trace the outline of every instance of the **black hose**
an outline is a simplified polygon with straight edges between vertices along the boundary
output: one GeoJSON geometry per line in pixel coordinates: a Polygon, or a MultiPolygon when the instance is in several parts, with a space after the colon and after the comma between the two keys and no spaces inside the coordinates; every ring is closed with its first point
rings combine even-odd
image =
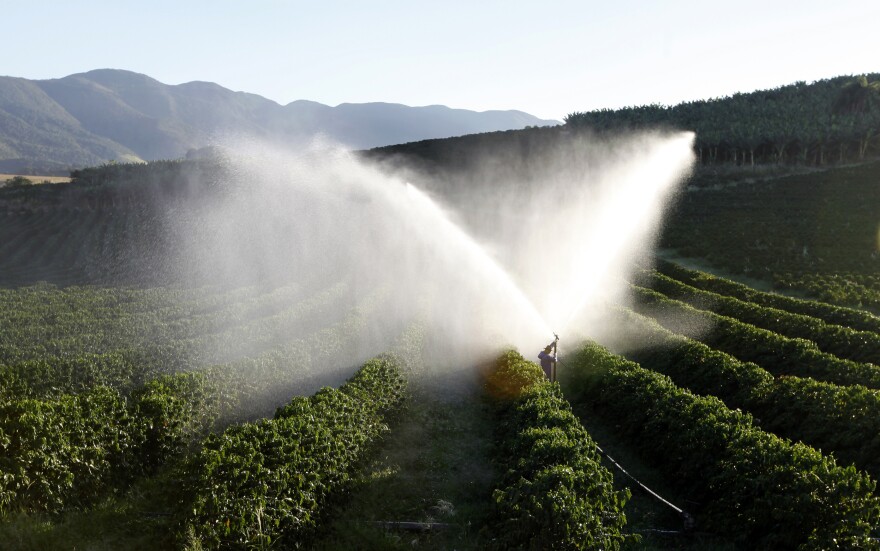
{"type": "Polygon", "coordinates": [[[693,530],[695,526],[695,520],[693,516],[664,498],[641,482],[627,471],[615,460],[606,453],[600,446],[596,445],[598,451],[604,457],[622,473],[636,484],[644,491],[657,500],[673,510],[682,518],[684,525],[684,531],[689,532],[693,530]]]}

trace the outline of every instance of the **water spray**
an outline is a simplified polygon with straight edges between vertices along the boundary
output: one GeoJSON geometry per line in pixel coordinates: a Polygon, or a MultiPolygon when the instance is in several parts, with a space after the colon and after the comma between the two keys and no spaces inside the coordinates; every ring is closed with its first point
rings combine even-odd
{"type": "Polygon", "coordinates": [[[473,276],[482,279],[493,286],[492,291],[504,297],[509,302],[513,312],[523,315],[531,326],[529,330],[536,333],[549,331],[549,327],[541,313],[504,268],[487,253],[486,249],[479,244],[459,226],[452,221],[436,202],[410,182],[406,182],[405,187],[408,197],[418,206],[423,217],[421,221],[434,237],[445,236],[450,244],[456,244],[462,256],[458,261],[467,262],[469,267],[475,271],[473,276]]]}
{"type": "MultiPolygon", "coordinates": [[[[207,275],[228,285],[244,282],[317,282],[345,276],[353,299],[363,298],[380,287],[389,290],[389,299],[361,338],[357,353],[385,349],[404,325],[414,318],[426,320],[435,353],[429,361],[437,371],[464,370],[469,362],[508,345],[527,350],[545,344],[546,333],[554,335],[553,353],[558,356],[558,329],[572,337],[591,335],[605,325],[586,315],[600,319],[602,303],[615,301],[625,291],[626,259],[644,248],[660,215],[666,194],[692,162],[691,135],[649,133],[617,141],[573,140],[525,159],[527,165],[499,163],[506,151],[486,155],[466,176],[417,174],[416,186],[401,172],[389,174],[386,167],[367,164],[348,153],[326,149],[297,157],[259,141],[232,144],[234,175],[230,193],[198,211],[195,217],[173,220],[174,235],[181,236],[180,272],[207,275]],[[551,217],[565,225],[548,224],[551,217]]],[[[328,320],[339,317],[350,301],[327,313],[328,320]]]]}

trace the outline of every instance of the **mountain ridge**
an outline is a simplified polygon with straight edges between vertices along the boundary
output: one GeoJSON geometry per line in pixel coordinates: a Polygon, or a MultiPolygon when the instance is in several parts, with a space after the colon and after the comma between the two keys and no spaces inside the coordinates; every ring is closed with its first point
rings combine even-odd
{"type": "Polygon", "coordinates": [[[171,86],[144,74],[119,69],[98,69],[54,79],[34,80],[0,75],[0,172],[47,173],[116,161],[157,160],[183,157],[188,151],[213,145],[225,134],[267,139],[285,146],[305,146],[318,135],[352,149],[363,149],[425,139],[556,124],[560,121],[544,120],[518,110],[494,110],[479,112],[436,105],[414,107],[390,102],[347,103],[331,106],[310,100],[295,100],[284,105],[250,92],[234,91],[209,81],[192,81],[171,86]]]}

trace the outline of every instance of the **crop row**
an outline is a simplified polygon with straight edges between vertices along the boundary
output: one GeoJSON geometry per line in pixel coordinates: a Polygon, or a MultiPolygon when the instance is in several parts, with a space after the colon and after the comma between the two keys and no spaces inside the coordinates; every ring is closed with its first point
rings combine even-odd
{"type": "Polygon", "coordinates": [[[832,452],[844,463],[854,463],[875,477],[880,477],[880,392],[857,385],[841,386],[799,377],[775,377],[755,364],[740,361],[725,353],[712,349],[704,344],[670,332],[652,320],[629,311],[619,310],[616,317],[619,323],[627,328],[628,336],[637,339],[638,345],[627,350],[626,356],[648,369],[667,375],[677,384],[699,394],[716,396],[732,408],[741,408],[751,413],[763,429],[783,437],[798,440],[827,452],[832,452]]]}
{"type": "Polygon", "coordinates": [[[54,511],[88,506],[110,489],[124,486],[134,478],[151,472],[170,455],[179,452],[197,430],[211,424],[219,411],[218,394],[212,380],[202,373],[153,380],[128,399],[112,388],[97,387],[81,394],[62,396],[52,400],[26,399],[0,404],[0,513],[6,514],[12,511],[54,511]]]}
{"type": "Polygon", "coordinates": [[[202,297],[201,290],[184,293],[178,290],[165,288],[135,292],[100,289],[48,290],[29,288],[15,292],[14,300],[9,301],[0,312],[0,324],[9,328],[0,337],[0,362],[6,363],[49,356],[94,353],[147,346],[151,343],[196,338],[206,334],[218,334],[255,319],[266,318],[281,312],[302,299],[303,291],[300,286],[288,286],[259,294],[251,287],[202,297]],[[168,305],[163,303],[179,299],[179,303],[168,305]]]}
{"type": "Polygon", "coordinates": [[[642,274],[647,286],[672,298],[685,302],[698,309],[709,310],[720,315],[730,317],[791,338],[802,338],[812,341],[823,351],[853,361],[880,365],[880,334],[870,331],[859,331],[837,325],[828,324],[820,319],[802,314],[796,314],[775,308],[763,306],[699,289],[655,272],[642,274]]]}
{"type": "Polygon", "coordinates": [[[789,288],[804,290],[824,301],[839,304],[845,304],[876,309],[880,308],[880,282],[876,275],[850,273],[824,274],[807,273],[798,275],[788,274],[776,274],[774,278],[777,285],[789,288]]]}
{"type": "Polygon", "coordinates": [[[516,351],[508,351],[496,360],[486,378],[487,393],[493,398],[497,420],[495,455],[499,476],[494,494],[486,546],[492,549],[619,549],[625,538],[621,531],[626,522],[623,507],[629,496],[628,491],[614,491],[612,474],[601,463],[596,445],[571,410],[558,385],[546,380],[536,364],[525,361],[516,351]]]}
{"type": "MultiPolygon", "coordinates": [[[[341,380],[340,372],[364,357],[360,340],[372,317],[385,301],[388,292],[379,290],[354,306],[343,319],[298,338],[291,339],[258,355],[238,359],[232,362],[199,368],[193,373],[203,373],[212,381],[221,400],[222,408],[216,422],[220,426],[270,415],[275,405],[287,402],[292,395],[305,393],[309,388],[318,388],[322,382],[341,380]]],[[[174,374],[169,377],[185,377],[188,372],[174,374]]]]}
{"type": "Polygon", "coordinates": [[[598,345],[586,345],[569,356],[560,372],[565,392],[573,400],[590,403],[593,413],[616,425],[618,433],[680,486],[682,492],[702,507],[696,512],[699,529],[726,535],[749,549],[858,549],[871,547],[870,532],[880,519],[880,501],[874,494],[876,483],[852,467],[840,468],[834,460],[803,444],[793,444],[754,427],[750,416],[728,408],[716,397],[701,397],[674,385],[669,378],[614,355],[598,345]]]}
{"type": "Polygon", "coordinates": [[[880,388],[880,367],[842,359],[820,351],[815,343],[802,339],[792,339],[716,313],[696,309],[682,302],[670,299],[661,293],[640,287],[632,287],[636,302],[634,308],[638,311],[655,318],[667,329],[696,339],[712,347],[730,354],[741,360],[754,362],[776,375],[795,375],[845,385],[862,385],[872,388],[880,388]]]}
{"type": "Polygon", "coordinates": [[[99,386],[74,395],[62,394],[46,398],[13,399],[0,403],[0,498],[3,510],[52,511],[89,505],[111,488],[123,487],[135,477],[149,473],[215,427],[264,415],[273,404],[284,403],[295,393],[316,380],[327,380],[361,352],[357,340],[374,308],[381,304],[381,296],[376,296],[338,323],[255,358],[247,358],[231,364],[211,366],[197,371],[160,376],[126,396],[118,389],[99,386]],[[332,360],[332,365],[321,365],[332,360]]]}
{"type": "Polygon", "coordinates": [[[189,288],[164,287],[144,289],[121,287],[74,286],[61,288],[44,282],[34,285],[14,288],[0,288],[0,320],[14,322],[18,325],[27,325],[32,330],[43,325],[59,325],[71,327],[85,319],[89,325],[100,324],[104,327],[119,320],[141,315],[156,316],[164,320],[172,319],[178,313],[188,316],[200,313],[223,304],[247,299],[259,290],[254,287],[223,291],[211,287],[189,288]]]}
{"type": "Polygon", "coordinates": [[[831,324],[841,325],[855,329],[880,333],[880,317],[861,310],[831,305],[821,302],[790,297],[776,294],[757,291],[745,285],[698,271],[688,269],[668,261],[658,261],[657,270],[672,278],[698,288],[761,305],[819,318],[831,324]]]}
{"type": "MultiPolygon", "coordinates": [[[[302,394],[327,384],[337,384],[343,380],[345,371],[362,359],[388,349],[392,343],[378,342],[368,334],[377,313],[386,302],[388,289],[377,291],[360,302],[339,322],[313,332],[302,338],[292,341],[254,358],[246,358],[215,368],[231,374],[229,389],[237,398],[227,417],[221,417],[221,423],[249,420],[271,414],[266,405],[285,403],[292,394],[302,394]]],[[[413,323],[396,328],[400,333],[395,346],[395,352],[410,335],[413,323]]]]}
{"type": "Polygon", "coordinates": [[[90,353],[50,355],[0,366],[0,398],[22,396],[38,397],[61,393],[77,393],[97,385],[111,386],[126,391],[136,388],[151,378],[163,374],[195,369],[212,364],[235,361],[244,356],[255,356],[289,339],[286,335],[303,334],[312,326],[321,327],[328,323],[336,305],[344,294],[344,286],[336,285],[269,317],[255,319],[215,334],[208,333],[195,338],[171,338],[139,347],[113,350],[98,354],[90,353]]]}
{"type": "MultiPolygon", "coordinates": [[[[27,285],[37,281],[47,281],[64,285],[107,283],[133,283],[152,285],[174,281],[166,262],[157,262],[157,258],[177,244],[168,234],[168,218],[141,204],[134,208],[107,208],[82,211],[77,208],[47,208],[45,204],[32,203],[25,208],[37,208],[36,212],[9,212],[10,204],[6,200],[0,209],[0,229],[0,283],[13,286],[27,285]]],[[[66,185],[64,190],[55,190],[61,192],[71,191],[66,185]]]]}
{"type": "Polygon", "coordinates": [[[388,430],[387,424],[405,404],[406,383],[396,359],[384,357],[370,360],[346,383],[338,389],[324,388],[310,398],[297,397],[277,411],[273,419],[232,426],[222,433],[208,437],[203,447],[185,466],[186,482],[184,491],[187,516],[183,532],[193,535],[207,548],[246,548],[276,545],[292,547],[307,545],[320,523],[328,505],[348,483],[358,464],[388,430]]]}

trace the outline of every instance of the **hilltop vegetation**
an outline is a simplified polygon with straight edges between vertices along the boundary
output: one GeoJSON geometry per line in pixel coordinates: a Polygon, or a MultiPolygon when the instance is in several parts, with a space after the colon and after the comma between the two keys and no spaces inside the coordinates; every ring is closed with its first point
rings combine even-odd
{"type": "Polygon", "coordinates": [[[764,163],[784,163],[816,166],[860,160],[877,153],[877,138],[880,133],[880,73],[851,77],[843,76],[811,83],[799,82],[773,89],[738,94],[723,98],[688,102],[673,106],[649,105],[613,110],[569,113],[565,121],[568,127],[603,132],[662,127],[681,130],[690,130],[696,133],[695,147],[701,164],[719,164],[724,163],[753,166],[764,163]]]}
{"type": "Polygon", "coordinates": [[[429,166],[450,168],[450,164],[467,166],[481,155],[507,153],[511,159],[519,159],[518,153],[529,155],[552,146],[562,136],[579,133],[602,134],[612,137],[637,130],[679,130],[696,132],[695,151],[699,164],[706,167],[775,165],[819,167],[869,159],[880,152],[880,72],[856,76],[842,76],[810,83],[800,82],[771,89],[738,94],[728,97],[688,102],[673,106],[649,105],[571,113],[565,119],[565,127],[528,129],[514,132],[501,132],[388,146],[372,149],[371,155],[386,157],[398,155],[412,157],[429,166]]]}

